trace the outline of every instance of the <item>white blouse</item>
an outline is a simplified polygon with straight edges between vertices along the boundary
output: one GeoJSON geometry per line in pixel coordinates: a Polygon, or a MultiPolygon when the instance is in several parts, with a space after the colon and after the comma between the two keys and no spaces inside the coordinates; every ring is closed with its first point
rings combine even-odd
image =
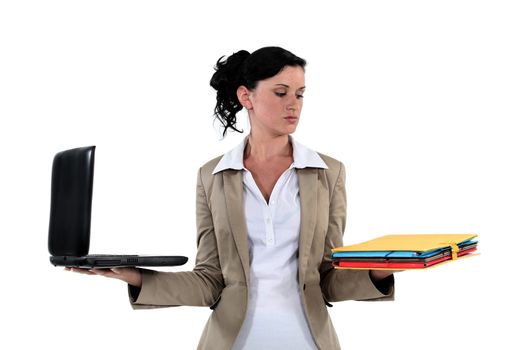
{"type": "Polygon", "coordinates": [[[296,142],[291,138],[293,149],[293,163],[280,177],[273,189],[268,203],[267,203],[248,169],[243,166],[243,155],[247,138],[237,147],[225,154],[214,170],[213,174],[226,169],[234,169],[243,170],[245,215],[248,232],[250,264],[250,282],[247,315],[232,349],[248,349],[252,350],[263,349],[317,349],[311,333],[301,300],[298,282],[298,257],[300,222],[300,203],[299,188],[296,168],[314,167],[319,168],[328,168],[324,162],[316,152],[310,150],[296,142]]]}

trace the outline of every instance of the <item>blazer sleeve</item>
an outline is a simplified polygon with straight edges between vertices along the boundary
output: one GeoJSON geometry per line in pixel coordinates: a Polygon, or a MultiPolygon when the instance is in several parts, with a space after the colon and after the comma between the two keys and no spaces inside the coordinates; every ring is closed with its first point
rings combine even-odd
{"type": "Polygon", "coordinates": [[[329,213],[329,221],[327,233],[325,241],[324,256],[320,268],[322,293],[328,302],[332,302],[348,300],[394,300],[394,280],[393,276],[388,277],[376,285],[372,281],[369,274],[369,270],[334,269],[331,262],[331,248],[343,246],[343,234],[345,229],[347,204],[346,200],[345,179],[346,174],[344,165],[339,161],[339,167],[334,184],[331,190],[329,213]]]}
{"type": "Polygon", "coordinates": [[[195,266],[193,271],[179,272],[163,272],[141,269],[142,279],[142,286],[139,291],[130,287],[128,292],[133,309],[187,305],[188,306],[210,306],[215,302],[223,288],[224,284],[217,249],[216,239],[211,212],[209,207],[202,176],[202,169],[200,167],[197,182],[196,207],[197,229],[197,253],[195,266]]]}

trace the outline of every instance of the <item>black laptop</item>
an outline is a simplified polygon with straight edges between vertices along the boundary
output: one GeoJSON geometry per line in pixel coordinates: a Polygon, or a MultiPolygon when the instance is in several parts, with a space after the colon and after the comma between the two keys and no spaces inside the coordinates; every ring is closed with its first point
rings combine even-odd
{"type": "Polygon", "coordinates": [[[88,255],[90,239],[91,214],[95,151],[95,146],[67,150],[56,154],[53,161],[52,174],[50,220],[48,238],[48,248],[51,255],[50,260],[53,265],[60,266],[86,268],[105,268],[137,266],[173,266],[186,264],[188,258],[184,256],[152,256],[130,255],[88,255]]]}

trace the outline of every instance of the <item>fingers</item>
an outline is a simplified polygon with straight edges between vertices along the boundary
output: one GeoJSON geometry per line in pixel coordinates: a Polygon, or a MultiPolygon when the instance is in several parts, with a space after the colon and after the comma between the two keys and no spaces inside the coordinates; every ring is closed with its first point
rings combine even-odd
{"type": "Polygon", "coordinates": [[[99,275],[109,277],[116,277],[116,274],[111,270],[113,269],[96,269],[94,268],[90,269],[84,268],[66,267],[64,270],[87,275],[99,275]]]}
{"type": "Polygon", "coordinates": [[[90,270],[93,274],[116,279],[125,280],[126,278],[126,274],[127,268],[112,268],[108,269],[104,268],[105,269],[92,269],[90,270]]]}
{"type": "Polygon", "coordinates": [[[110,270],[117,275],[124,275],[130,273],[133,268],[125,267],[120,267],[116,268],[111,268],[110,270]]]}
{"type": "Polygon", "coordinates": [[[77,273],[89,275],[93,275],[94,274],[91,270],[87,269],[78,268],[70,267],[66,267],[65,270],[77,273]]]}
{"type": "Polygon", "coordinates": [[[108,277],[112,275],[114,273],[109,269],[98,269],[94,268],[89,270],[95,275],[99,275],[108,277]]]}
{"type": "Polygon", "coordinates": [[[102,268],[98,269],[94,268],[90,269],[77,268],[73,267],[66,267],[65,270],[82,274],[89,275],[97,275],[117,279],[127,282],[129,284],[139,287],[142,285],[142,277],[140,273],[137,269],[133,268],[126,267],[114,268],[102,268]]]}
{"type": "Polygon", "coordinates": [[[111,268],[110,270],[116,275],[120,275],[122,274],[122,270],[125,268],[111,268]]]}

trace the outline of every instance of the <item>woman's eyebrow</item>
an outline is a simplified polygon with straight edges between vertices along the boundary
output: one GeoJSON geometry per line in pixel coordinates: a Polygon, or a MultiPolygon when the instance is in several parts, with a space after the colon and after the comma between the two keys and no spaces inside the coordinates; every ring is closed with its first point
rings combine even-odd
{"type": "MultiPolygon", "coordinates": [[[[290,86],[286,84],[278,83],[274,85],[279,86],[281,86],[286,88],[290,88],[290,86]]],[[[305,86],[303,86],[298,89],[298,90],[305,89],[305,86]]]]}

